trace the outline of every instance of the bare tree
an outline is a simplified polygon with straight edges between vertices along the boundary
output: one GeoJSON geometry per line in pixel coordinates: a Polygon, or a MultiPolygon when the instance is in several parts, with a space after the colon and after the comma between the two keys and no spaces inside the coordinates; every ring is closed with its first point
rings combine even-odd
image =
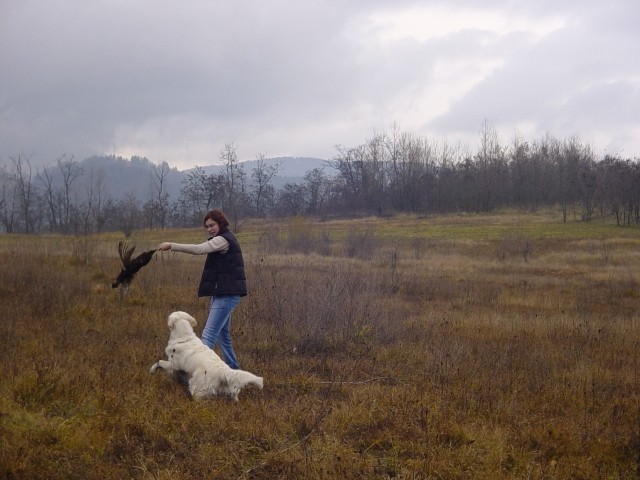
{"type": "Polygon", "coordinates": [[[207,175],[203,167],[197,167],[188,174],[186,179],[182,183],[178,205],[179,215],[180,219],[177,223],[191,226],[199,224],[204,215],[210,208],[221,207],[227,197],[226,190],[227,181],[225,176],[221,174],[213,174],[207,175]]]}
{"type": "Polygon", "coordinates": [[[106,198],[105,177],[105,172],[101,169],[96,170],[92,169],[89,173],[88,180],[89,178],[89,186],[87,190],[87,195],[92,194],[94,198],[93,207],[93,214],[96,231],[102,231],[106,222],[104,207],[108,199],[106,198]]]}
{"type": "Polygon", "coordinates": [[[117,205],[118,215],[116,221],[118,225],[118,229],[122,231],[127,238],[131,236],[141,222],[141,214],[135,194],[136,193],[130,192],[125,194],[125,198],[119,201],[117,205]]]}
{"type": "Polygon", "coordinates": [[[225,178],[227,199],[224,208],[229,217],[229,219],[233,226],[233,229],[237,231],[245,200],[246,194],[246,176],[243,167],[239,162],[237,154],[237,148],[233,142],[225,144],[224,148],[220,153],[220,158],[224,161],[225,169],[225,178]]]}
{"type": "Polygon", "coordinates": [[[307,208],[307,191],[304,185],[293,183],[286,183],[279,193],[276,210],[279,215],[283,216],[303,214],[307,208]]]}
{"type": "Polygon", "coordinates": [[[36,174],[36,179],[39,180],[42,187],[42,193],[43,199],[46,204],[48,212],[47,220],[48,220],[50,231],[57,231],[60,227],[61,222],[60,215],[60,207],[62,203],[60,192],[55,186],[54,176],[50,170],[44,168],[43,171],[36,174]]]}
{"type": "Polygon", "coordinates": [[[155,211],[155,216],[158,220],[160,228],[165,229],[169,206],[169,195],[166,191],[166,183],[167,177],[170,171],[170,168],[167,162],[163,162],[159,165],[153,165],[153,193],[152,204],[155,211]]]}
{"type": "Polygon", "coordinates": [[[226,192],[227,190],[227,184],[225,176],[222,174],[218,174],[212,173],[204,178],[204,187],[206,194],[206,209],[207,211],[213,208],[221,208],[224,201],[228,196],[226,192]]]}
{"type": "Polygon", "coordinates": [[[277,173],[281,164],[271,165],[267,165],[264,154],[259,154],[256,159],[257,161],[256,167],[251,172],[252,183],[250,189],[249,196],[252,201],[252,205],[256,216],[263,217],[268,213],[269,207],[273,207],[275,190],[271,184],[272,180],[277,173]]]}
{"type": "Polygon", "coordinates": [[[16,218],[18,208],[17,203],[17,186],[16,177],[8,171],[3,164],[0,173],[0,221],[6,233],[13,233],[15,228],[16,218]]]}
{"type": "Polygon", "coordinates": [[[35,230],[35,214],[34,210],[35,200],[35,190],[32,181],[32,171],[29,159],[22,155],[11,158],[15,169],[16,191],[18,204],[24,231],[27,233],[33,233],[35,230]]]}
{"type": "Polygon", "coordinates": [[[477,189],[479,194],[477,208],[478,211],[488,211],[493,209],[497,204],[504,204],[508,199],[508,173],[507,162],[505,156],[505,151],[501,144],[497,130],[485,119],[480,134],[480,147],[476,155],[476,160],[478,167],[479,184],[477,189]]]}
{"type": "Polygon", "coordinates": [[[181,211],[180,215],[185,225],[195,225],[207,210],[208,198],[206,187],[206,175],[204,170],[201,166],[197,166],[188,173],[186,178],[183,180],[178,203],[181,211]]]}
{"type": "Polygon", "coordinates": [[[339,173],[340,183],[344,202],[352,208],[357,209],[366,208],[362,198],[365,160],[366,152],[365,147],[361,146],[352,148],[346,148],[341,146],[337,146],[338,154],[333,160],[332,165],[339,173]]]}
{"type": "Polygon", "coordinates": [[[364,211],[371,211],[380,212],[385,201],[387,184],[386,170],[386,137],[383,133],[373,137],[364,144],[353,148],[337,147],[339,153],[334,159],[331,165],[339,172],[339,177],[342,188],[342,194],[346,203],[352,207],[364,211]]]}
{"type": "Polygon", "coordinates": [[[306,173],[304,177],[306,184],[306,188],[308,203],[308,213],[313,214],[317,214],[321,212],[323,207],[326,202],[330,189],[329,181],[328,177],[321,168],[314,168],[306,173]]]}
{"type": "Polygon", "coordinates": [[[395,154],[395,163],[390,180],[392,204],[396,208],[402,211],[417,211],[426,209],[426,196],[427,192],[425,185],[429,180],[429,167],[431,160],[431,153],[430,146],[426,140],[409,134],[402,134],[394,146],[395,154]]]}
{"type": "Polygon", "coordinates": [[[86,235],[90,234],[93,230],[100,231],[105,222],[103,207],[105,193],[104,178],[104,171],[91,169],[86,176],[86,181],[84,187],[84,202],[78,206],[78,214],[82,221],[81,224],[82,234],[86,235]]]}
{"type": "Polygon", "coordinates": [[[437,174],[437,182],[434,191],[433,210],[440,212],[459,209],[462,192],[459,177],[459,172],[458,165],[461,164],[463,158],[470,156],[465,150],[465,146],[460,141],[454,144],[450,144],[445,141],[441,145],[436,166],[437,174]]]}
{"type": "Polygon", "coordinates": [[[593,184],[593,180],[588,173],[591,167],[591,154],[590,149],[585,149],[575,137],[563,142],[558,149],[556,157],[559,182],[559,196],[563,211],[563,218],[566,223],[567,211],[569,206],[574,205],[574,217],[576,216],[575,205],[582,200],[583,206],[582,218],[586,219],[590,218],[590,201],[593,184]]]}
{"type": "Polygon", "coordinates": [[[62,175],[63,197],[63,209],[62,213],[63,219],[63,228],[69,232],[71,223],[78,219],[73,218],[73,206],[71,200],[72,187],[74,183],[83,172],[81,166],[72,157],[68,158],[64,154],[57,162],[60,171],[62,175]]]}
{"type": "Polygon", "coordinates": [[[582,219],[587,221],[592,219],[596,204],[595,200],[597,191],[597,178],[595,168],[595,161],[592,146],[583,144],[580,149],[579,191],[582,208],[582,219]]]}

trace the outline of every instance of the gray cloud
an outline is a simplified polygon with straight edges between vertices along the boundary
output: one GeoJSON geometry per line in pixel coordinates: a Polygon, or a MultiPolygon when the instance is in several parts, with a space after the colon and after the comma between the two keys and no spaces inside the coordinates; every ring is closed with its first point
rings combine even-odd
{"type": "Polygon", "coordinates": [[[372,133],[397,122],[401,128],[419,135],[474,140],[485,118],[509,135],[520,125],[534,135],[548,133],[560,137],[576,134],[599,143],[598,147],[638,156],[640,120],[637,114],[640,79],[637,21],[640,9],[633,0],[608,2],[547,2],[521,1],[484,3],[480,11],[472,1],[443,2],[295,1],[290,0],[229,2],[215,1],[138,0],[133,2],[54,0],[49,2],[0,0],[0,162],[19,153],[33,154],[33,161],[48,164],[64,153],[79,158],[95,154],[145,155],[153,161],[166,161],[181,168],[215,162],[224,143],[236,142],[241,158],[253,158],[256,154],[331,157],[337,144],[352,146],[364,142],[372,133]],[[442,13],[444,25],[429,24],[429,15],[402,36],[402,27],[391,38],[385,18],[406,7],[442,13]],[[539,34],[547,24],[556,28],[539,34]]]}

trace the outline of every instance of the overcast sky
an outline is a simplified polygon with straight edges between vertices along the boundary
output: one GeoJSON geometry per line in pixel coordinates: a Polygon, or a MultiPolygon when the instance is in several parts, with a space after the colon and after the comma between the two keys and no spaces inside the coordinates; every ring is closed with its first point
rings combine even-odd
{"type": "Polygon", "coordinates": [[[395,124],[402,131],[439,142],[462,143],[475,150],[485,120],[499,132],[502,142],[509,145],[516,134],[526,140],[537,140],[548,134],[561,140],[575,136],[594,147],[595,153],[640,157],[640,1],[636,0],[405,0],[0,0],[0,164],[18,155],[28,155],[33,165],[53,165],[62,154],[81,160],[92,155],[144,156],[156,163],[164,161],[181,169],[217,163],[224,144],[234,142],[241,160],[255,159],[256,155],[334,157],[337,145],[354,147],[395,124]]]}

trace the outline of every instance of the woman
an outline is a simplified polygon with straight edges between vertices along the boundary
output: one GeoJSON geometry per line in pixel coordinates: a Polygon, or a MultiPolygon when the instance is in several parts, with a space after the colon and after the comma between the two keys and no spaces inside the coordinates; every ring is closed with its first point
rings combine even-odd
{"type": "Polygon", "coordinates": [[[211,296],[210,311],[202,335],[202,341],[212,349],[218,343],[222,358],[231,369],[238,369],[239,365],[232,344],[230,332],[231,314],[239,302],[241,297],[247,295],[246,279],[244,269],[244,263],[241,248],[236,238],[228,228],[229,224],[225,216],[221,210],[215,209],[208,212],[204,218],[204,224],[210,238],[202,244],[182,244],[170,242],[163,242],[157,248],[162,251],[172,251],[181,252],[197,255],[207,254],[198,291],[198,297],[211,296]]]}

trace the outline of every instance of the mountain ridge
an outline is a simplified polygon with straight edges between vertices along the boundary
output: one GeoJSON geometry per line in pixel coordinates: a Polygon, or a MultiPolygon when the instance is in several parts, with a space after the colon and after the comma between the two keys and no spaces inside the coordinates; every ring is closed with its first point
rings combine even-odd
{"type": "MultiPolygon", "coordinates": [[[[92,156],[76,163],[82,174],[78,178],[78,184],[86,189],[99,183],[103,193],[115,200],[133,195],[140,202],[152,197],[157,182],[156,169],[162,165],[153,163],[145,157],[133,156],[129,159],[111,155],[107,156],[92,156]]],[[[266,167],[277,166],[278,170],[271,183],[277,190],[287,183],[300,183],[304,181],[304,174],[318,167],[327,171],[331,168],[328,160],[312,157],[275,157],[263,159],[266,167]]],[[[170,166],[164,177],[164,189],[169,195],[169,202],[178,200],[183,181],[197,168],[201,168],[208,175],[225,173],[225,164],[214,165],[196,166],[182,170],[170,166]]],[[[56,165],[46,169],[53,180],[53,186],[59,188],[63,186],[62,170],[56,165]]],[[[251,171],[257,167],[258,160],[238,161],[247,175],[247,182],[251,184],[251,171]]]]}

